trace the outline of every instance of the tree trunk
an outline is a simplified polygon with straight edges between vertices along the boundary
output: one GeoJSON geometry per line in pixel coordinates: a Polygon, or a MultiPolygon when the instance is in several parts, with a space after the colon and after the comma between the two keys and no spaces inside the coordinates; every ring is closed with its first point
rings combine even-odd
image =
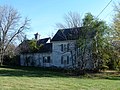
{"type": "Polygon", "coordinates": [[[3,62],[4,54],[3,47],[1,47],[0,54],[0,66],[4,65],[3,64],[3,62]]]}

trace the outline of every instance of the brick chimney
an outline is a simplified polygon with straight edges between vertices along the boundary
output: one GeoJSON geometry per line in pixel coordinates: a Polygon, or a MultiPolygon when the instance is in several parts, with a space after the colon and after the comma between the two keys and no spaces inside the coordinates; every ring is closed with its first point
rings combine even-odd
{"type": "Polygon", "coordinates": [[[35,40],[39,40],[40,38],[40,36],[37,32],[35,35],[34,33],[35,39],[35,40]]]}

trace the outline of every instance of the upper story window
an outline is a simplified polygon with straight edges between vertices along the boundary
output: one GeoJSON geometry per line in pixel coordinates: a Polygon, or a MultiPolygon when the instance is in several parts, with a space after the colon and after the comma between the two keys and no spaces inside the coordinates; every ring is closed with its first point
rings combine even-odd
{"type": "Polygon", "coordinates": [[[64,44],[64,52],[68,51],[67,50],[67,46],[68,45],[64,44]]]}
{"type": "Polygon", "coordinates": [[[68,52],[69,50],[69,44],[61,44],[61,51],[64,52],[68,52]]]}

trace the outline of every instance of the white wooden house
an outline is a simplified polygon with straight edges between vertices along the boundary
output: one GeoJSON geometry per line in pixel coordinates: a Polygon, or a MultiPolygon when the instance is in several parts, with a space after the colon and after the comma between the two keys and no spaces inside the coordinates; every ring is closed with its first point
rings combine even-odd
{"type": "MultiPolygon", "coordinates": [[[[36,38],[38,41],[39,44],[44,44],[45,48],[44,48],[45,50],[35,53],[29,53],[21,54],[20,57],[20,62],[21,66],[30,66],[47,67],[53,67],[53,66],[65,68],[67,67],[68,68],[72,68],[74,66],[80,66],[78,65],[82,62],[78,61],[79,52],[80,52],[79,48],[76,48],[76,41],[79,37],[80,33],[81,34],[80,32],[82,28],[81,27],[79,28],[75,28],[61,29],[57,31],[57,32],[51,40],[50,39],[50,38],[41,39],[37,39],[37,36],[36,37],[36,38]],[[49,39],[50,41],[48,44],[49,39]]],[[[86,68],[93,68],[93,63],[92,59],[89,59],[87,63],[86,68]]]]}

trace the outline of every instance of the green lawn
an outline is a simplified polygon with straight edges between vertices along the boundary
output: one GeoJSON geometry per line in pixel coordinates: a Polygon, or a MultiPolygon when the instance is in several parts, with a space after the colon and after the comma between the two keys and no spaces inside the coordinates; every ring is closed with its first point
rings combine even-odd
{"type": "Polygon", "coordinates": [[[83,77],[78,77],[68,76],[62,73],[56,72],[52,72],[45,69],[45,70],[37,68],[27,67],[19,67],[15,68],[5,67],[0,67],[0,90],[120,90],[120,74],[118,73],[114,75],[109,75],[109,76],[106,74],[102,75],[102,76],[98,74],[94,75],[87,75],[83,77]]]}

